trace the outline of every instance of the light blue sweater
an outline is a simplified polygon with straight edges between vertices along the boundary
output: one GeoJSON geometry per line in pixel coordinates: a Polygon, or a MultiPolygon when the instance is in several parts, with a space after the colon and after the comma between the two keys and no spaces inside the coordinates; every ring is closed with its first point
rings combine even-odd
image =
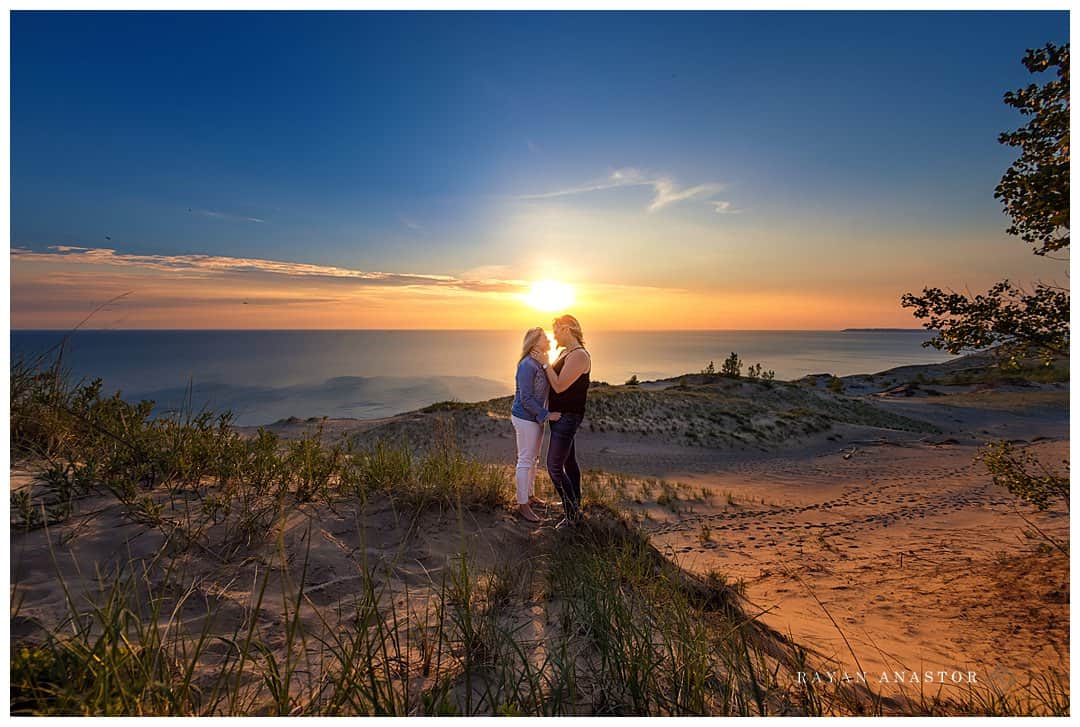
{"type": "Polygon", "coordinates": [[[538,362],[530,356],[526,356],[518,364],[516,375],[516,390],[511,410],[513,415],[521,419],[533,421],[542,424],[547,418],[549,413],[546,404],[549,388],[549,384],[546,373],[538,362]]]}

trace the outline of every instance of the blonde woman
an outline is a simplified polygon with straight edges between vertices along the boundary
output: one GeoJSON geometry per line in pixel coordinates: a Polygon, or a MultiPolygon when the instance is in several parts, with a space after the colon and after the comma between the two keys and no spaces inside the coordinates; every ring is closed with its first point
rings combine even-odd
{"type": "Polygon", "coordinates": [[[546,421],[558,421],[561,413],[549,411],[547,407],[548,381],[545,371],[548,367],[547,354],[551,346],[543,328],[536,327],[526,332],[516,374],[516,390],[511,409],[511,420],[515,430],[517,443],[516,490],[518,512],[528,522],[540,522],[539,518],[531,508],[532,504],[544,504],[534,496],[534,482],[543,436],[543,426],[546,421]]]}
{"type": "Polygon", "coordinates": [[[549,406],[561,412],[560,418],[553,421],[547,459],[547,470],[556,490],[562,499],[565,517],[556,527],[560,528],[581,522],[581,474],[576,458],[574,438],[584,418],[591,371],[591,358],[584,346],[584,337],[580,323],[573,315],[563,315],[553,321],[553,330],[556,343],[562,350],[554,365],[543,367],[550,387],[549,406]]]}

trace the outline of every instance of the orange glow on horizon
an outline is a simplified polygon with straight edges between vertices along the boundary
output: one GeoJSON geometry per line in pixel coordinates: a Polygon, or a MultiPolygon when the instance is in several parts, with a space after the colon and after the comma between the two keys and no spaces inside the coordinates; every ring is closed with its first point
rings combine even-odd
{"type": "Polygon", "coordinates": [[[833,330],[849,327],[918,327],[918,323],[899,303],[900,284],[884,289],[874,285],[831,285],[830,289],[767,290],[758,284],[701,289],[606,283],[579,283],[574,286],[548,279],[525,286],[519,281],[497,281],[499,285],[446,284],[438,280],[412,279],[393,284],[371,284],[354,279],[205,269],[195,271],[143,267],[138,259],[115,265],[106,260],[83,262],[41,255],[33,258],[11,257],[11,323],[14,328],[66,329],[75,325],[101,304],[129,290],[132,294],[95,315],[84,327],[126,329],[423,329],[522,330],[539,325],[549,332],[554,314],[571,313],[589,330],[833,330]]]}

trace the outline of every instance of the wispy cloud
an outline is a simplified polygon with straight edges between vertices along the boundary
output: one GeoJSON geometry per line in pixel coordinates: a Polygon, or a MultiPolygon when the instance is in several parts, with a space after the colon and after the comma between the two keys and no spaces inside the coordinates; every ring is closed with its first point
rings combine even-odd
{"type": "Polygon", "coordinates": [[[420,230],[424,227],[418,222],[410,218],[405,217],[401,217],[400,220],[403,225],[408,228],[412,230],[420,230]]]}
{"type": "Polygon", "coordinates": [[[647,208],[649,212],[654,212],[667,206],[688,199],[710,196],[721,189],[720,185],[706,184],[683,188],[679,188],[672,179],[662,178],[653,182],[655,195],[647,208]]]}
{"type": "Polygon", "coordinates": [[[643,179],[638,171],[634,169],[621,169],[613,172],[608,178],[586,184],[543,193],[519,195],[519,199],[548,199],[628,186],[641,186],[650,185],[651,181],[643,179]]]}
{"type": "Polygon", "coordinates": [[[382,286],[451,288],[476,292],[517,292],[526,284],[522,281],[490,279],[478,280],[442,275],[364,271],[347,268],[274,260],[193,254],[175,255],[146,255],[119,253],[113,249],[58,245],[49,247],[45,253],[16,247],[11,250],[12,263],[88,264],[169,272],[186,276],[202,277],[228,274],[239,275],[269,275],[293,278],[318,278],[344,280],[366,285],[382,286]]]}
{"type": "Polygon", "coordinates": [[[266,221],[260,218],[236,215],[218,211],[203,209],[189,208],[187,212],[200,216],[229,221],[245,222],[252,223],[263,223],[266,221]]]}
{"type": "Polygon", "coordinates": [[[635,168],[621,168],[612,172],[607,178],[581,185],[543,193],[520,195],[519,199],[547,199],[625,187],[651,187],[654,195],[645,209],[649,212],[655,212],[676,203],[691,199],[705,199],[716,208],[717,213],[722,211],[719,205],[725,205],[724,212],[731,203],[708,199],[723,189],[723,185],[716,183],[707,183],[686,187],[680,186],[671,176],[647,174],[635,168]]]}

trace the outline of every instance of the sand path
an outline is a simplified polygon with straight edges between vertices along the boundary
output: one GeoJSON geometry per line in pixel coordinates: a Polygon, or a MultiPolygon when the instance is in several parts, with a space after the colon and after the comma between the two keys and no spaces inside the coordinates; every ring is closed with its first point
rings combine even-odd
{"type": "MultiPolygon", "coordinates": [[[[1040,552],[1039,540],[1028,537],[1014,497],[994,484],[978,462],[971,444],[918,444],[863,446],[847,459],[841,449],[825,455],[773,457],[744,460],[719,473],[669,472],[666,476],[714,492],[713,503],[667,521],[645,525],[655,544],[686,568],[701,573],[715,571],[745,583],[748,597],[763,608],[765,622],[836,661],[840,670],[872,672],[942,670],[977,673],[977,679],[1001,685],[1023,680],[1027,672],[1056,667],[1068,675],[1068,560],[1058,552],[1040,552]]],[[[1022,506],[1023,515],[1054,537],[1067,540],[1069,517],[1064,507],[1038,514],[1022,506]]],[[[1030,445],[1049,462],[1067,456],[1067,440],[1049,440],[1030,445]]]]}

